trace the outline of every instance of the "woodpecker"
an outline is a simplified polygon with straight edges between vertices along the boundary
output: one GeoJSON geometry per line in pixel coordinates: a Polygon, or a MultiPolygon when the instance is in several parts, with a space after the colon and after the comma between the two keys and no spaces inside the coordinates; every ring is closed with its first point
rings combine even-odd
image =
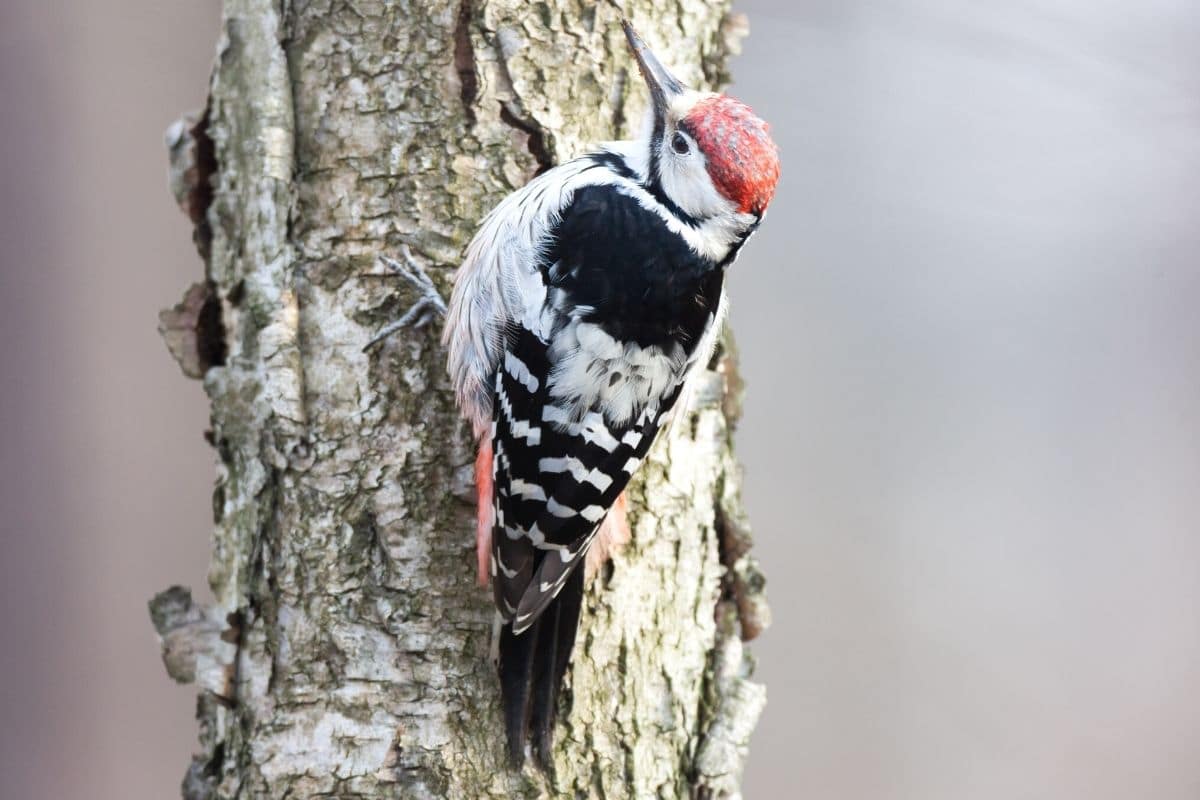
{"type": "Polygon", "coordinates": [[[484,219],[455,278],[443,337],[457,402],[477,438],[477,559],[481,585],[490,577],[500,623],[498,666],[509,758],[517,768],[523,763],[528,738],[540,767],[549,768],[558,694],[574,643],[583,593],[583,559],[602,528],[623,527],[623,493],[693,372],[709,359],[725,308],[724,276],[745,241],[758,227],[773,196],[780,171],[777,149],[765,124],[745,104],[721,94],[690,90],[663,65],[626,20],[624,33],[649,91],[651,106],[645,132],[635,141],[615,142],[550,169],[507,197],[484,219]]]}

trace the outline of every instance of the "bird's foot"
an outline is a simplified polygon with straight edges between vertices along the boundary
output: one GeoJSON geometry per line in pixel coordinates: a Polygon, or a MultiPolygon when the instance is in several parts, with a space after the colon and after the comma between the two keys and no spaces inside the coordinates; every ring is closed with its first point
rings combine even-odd
{"type": "Polygon", "coordinates": [[[402,245],[401,250],[403,261],[380,255],[379,260],[393,272],[413,285],[419,291],[419,297],[402,317],[388,324],[381,330],[364,346],[364,350],[370,349],[405,327],[421,328],[447,312],[447,305],[427,272],[413,257],[407,245],[402,245]]]}

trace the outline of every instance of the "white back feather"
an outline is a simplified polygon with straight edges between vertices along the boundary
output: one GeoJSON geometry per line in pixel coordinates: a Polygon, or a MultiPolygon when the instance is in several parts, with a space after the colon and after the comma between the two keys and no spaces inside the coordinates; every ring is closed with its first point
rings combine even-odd
{"type": "Polygon", "coordinates": [[[504,199],[485,218],[467,250],[464,262],[456,273],[442,341],[449,348],[448,367],[460,408],[471,422],[477,437],[489,429],[492,415],[491,381],[503,353],[505,331],[514,322],[528,322],[530,330],[537,330],[544,309],[546,290],[537,267],[550,234],[578,187],[605,182],[614,177],[608,170],[584,170],[593,163],[585,159],[576,159],[551,169],[504,199]]]}

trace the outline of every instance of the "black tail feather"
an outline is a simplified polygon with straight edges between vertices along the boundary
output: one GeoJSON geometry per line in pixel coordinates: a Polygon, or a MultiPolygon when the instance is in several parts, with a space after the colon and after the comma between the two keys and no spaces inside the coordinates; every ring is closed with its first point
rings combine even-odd
{"type": "Polygon", "coordinates": [[[520,635],[512,634],[512,624],[505,624],[501,630],[498,667],[501,686],[505,728],[510,762],[517,769],[523,764],[528,702],[536,644],[541,624],[540,619],[520,635]]]}
{"type": "Polygon", "coordinates": [[[499,655],[499,669],[509,758],[515,768],[523,764],[526,738],[531,733],[535,758],[542,769],[550,771],[554,728],[559,693],[575,640],[583,594],[583,569],[576,569],[571,574],[557,597],[528,629],[518,635],[512,634],[512,625],[504,625],[501,632],[499,655]]]}
{"type": "Polygon", "coordinates": [[[543,636],[548,638],[544,646],[539,645],[534,667],[532,706],[530,724],[535,752],[542,767],[548,771],[552,763],[551,754],[558,699],[566,669],[574,645],[582,598],[583,569],[575,569],[553,605],[544,615],[543,636]]]}

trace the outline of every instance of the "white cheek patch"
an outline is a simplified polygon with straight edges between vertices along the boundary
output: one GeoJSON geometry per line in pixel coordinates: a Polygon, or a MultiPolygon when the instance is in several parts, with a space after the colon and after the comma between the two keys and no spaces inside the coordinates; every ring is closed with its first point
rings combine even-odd
{"type": "Polygon", "coordinates": [[[660,159],[660,173],[663,190],[678,206],[694,216],[703,218],[715,216],[735,210],[732,205],[716,188],[708,172],[704,155],[693,144],[691,152],[685,156],[678,156],[671,151],[667,142],[660,159]]]}

